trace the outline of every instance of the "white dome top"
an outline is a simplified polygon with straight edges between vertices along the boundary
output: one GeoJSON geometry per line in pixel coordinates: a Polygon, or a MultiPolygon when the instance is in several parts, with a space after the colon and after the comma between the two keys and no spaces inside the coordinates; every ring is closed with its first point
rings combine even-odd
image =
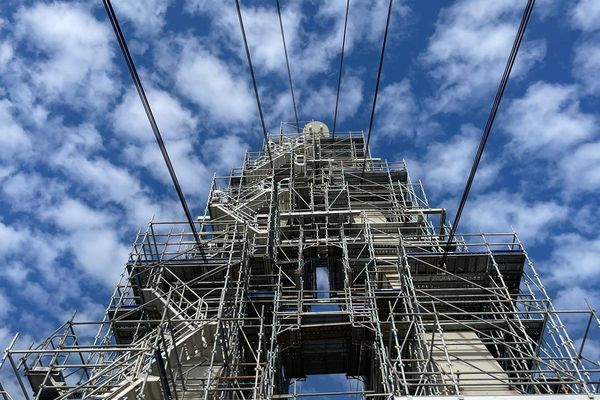
{"type": "Polygon", "coordinates": [[[318,121],[311,121],[304,126],[303,131],[304,134],[310,134],[319,135],[323,137],[329,137],[329,130],[326,124],[322,122],[318,121]]]}

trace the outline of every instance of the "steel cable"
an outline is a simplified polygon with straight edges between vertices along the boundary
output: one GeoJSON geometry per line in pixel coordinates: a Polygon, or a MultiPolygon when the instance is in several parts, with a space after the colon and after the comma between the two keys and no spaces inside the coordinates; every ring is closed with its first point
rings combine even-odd
{"type": "Polygon", "coordinates": [[[440,261],[440,266],[443,266],[447,260],[447,254],[451,246],[473,182],[486,144],[488,139],[507,84],[519,49],[536,0],[528,0],[510,53],[492,106],[472,165],[471,170],[464,189],[454,221],[445,246],[443,255],[440,261]]]}
{"type": "Polygon", "coordinates": [[[389,0],[388,10],[387,15],[381,53],[378,70],[375,89],[372,106],[369,124],[367,139],[365,147],[364,161],[363,166],[361,177],[361,183],[364,177],[366,166],[366,161],[368,156],[369,150],[369,146],[375,114],[378,92],[380,84],[381,75],[384,59],[384,57],[387,40],[389,26],[392,8],[393,0],[389,0]]]}
{"type": "Polygon", "coordinates": [[[340,55],[340,63],[338,80],[335,107],[333,122],[332,137],[332,141],[334,141],[335,137],[337,122],[338,108],[341,83],[343,67],[346,37],[350,0],[347,0],[346,5],[345,17],[344,24],[342,45],[340,55]]]}
{"type": "Polygon", "coordinates": [[[287,48],[284,31],[282,20],[279,0],[276,0],[277,9],[281,34],[286,62],[288,78],[291,94],[294,111],[295,119],[297,128],[297,132],[300,133],[300,129],[297,109],[295,97],[293,88],[291,72],[288,55],[287,48]]]}
{"type": "Polygon", "coordinates": [[[196,242],[200,253],[203,259],[206,260],[202,245],[189,208],[171,161],[161,134],[155,119],[141,81],[127,45],[110,0],[103,0],[104,6],[123,54],[135,86],[154,134],[157,143],[159,147],[176,191],[187,220],[196,242]]]}
{"type": "Polygon", "coordinates": [[[271,167],[272,168],[274,167],[273,162],[271,151],[268,138],[268,134],[264,119],[263,113],[258,90],[254,71],[250,53],[245,30],[243,22],[239,0],[235,0],[236,8],[244,45],[247,58],[247,61],[252,81],[254,91],[264,137],[266,148],[267,146],[267,152],[271,167]]]}

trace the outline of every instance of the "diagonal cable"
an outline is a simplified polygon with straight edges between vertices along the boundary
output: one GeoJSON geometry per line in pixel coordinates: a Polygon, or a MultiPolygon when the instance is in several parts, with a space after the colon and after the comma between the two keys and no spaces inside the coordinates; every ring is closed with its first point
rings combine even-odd
{"type": "Polygon", "coordinates": [[[300,129],[298,116],[296,103],[292,81],[291,71],[289,61],[284,31],[282,20],[279,0],[276,0],[277,9],[281,34],[286,62],[288,77],[292,100],[293,105],[296,124],[298,133],[300,133],[300,129]]]}
{"type": "Polygon", "coordinates": [[[188,223],[192,232],[202,258],[206,260],[202,245],[189,208],[167,151],[166,147],[152,111],[143,87],[119,24],[110,0],[103,0],[104,6],[123,54],[135,86],[154,134],[157,143],[159,147],[168,170],[186,217],[188,223]]]}
{"type": "Polygon", "coordinates": [[[366,166],[366,162],[369,152],[369,146],[375,114],[377,98],[379,89],[382,69],[384,60],[384,56],[386,47],[388,32],[392,8],[393,0],[389,0],[388,10],[387,15],[385,28],[380,59],[377,76],[375,89],[370,117],[367,139],[365,150],[363,167],[361,177],[361,182],[364,177],[366,166]]]}
{"type": "Polygon", "coordinates": [[[510,53],[492,106],[483,133],[482,137],[473,162],[471,170],[464,189],[454,221],[452,225],[440,264],[442,266],[446,263],[447,255],[453,240],[474,179],[486,144],[488,139],[508,81],[527,26],[535,4],[535,0],[528,0],[510,53]]]}
{"type": "Polygon", "coordinates": [[[273,169],[273,161],[270,147],[269,145],[268,134],[265,123],[257,85],[254,71],[244,26],[241,11],[240,4],[239,0],[235,0],[237,13],[244,44],[249,70],[251,77],[254,91],[259,114],[262,127],[265,144],[267,148],[267,152],[271,167],[273,169]]]}
{"type": "Polygon", "coordinates": [[[336,99],[334,115],[333,122],[332,136],[332,140],[335,140],[335,137],[337,121],[338,108],[340,91],[343,68],[344,54],[346,38],[347,26],[349,11],[350,0],[347,0],[346,5],[345,17],[344,24],[342,45],[340,55],[340,63],[338,80],[337,87],[336,99]]]}
{"type": "Polygon", "coordinates": [[[273,191],[271,199],[273,206],[270,212],[270,223],[274,225],[269,226],[268,245],[268,257],[272,259],[275,255],[274,244],[274,227],[276,223],[276,218],[278,214],[278,187],[276,179],[275,167],[273,161],[272,154],[268,138],[268,134],[265,123],[261,104],[252,62],[242,16],[240,4],[239,0],[235,0],[237,13],[245,49],[249,70],[251,77],[256,100],[263,132],[266,147],[272,173],[272,183],[273,191]]]}

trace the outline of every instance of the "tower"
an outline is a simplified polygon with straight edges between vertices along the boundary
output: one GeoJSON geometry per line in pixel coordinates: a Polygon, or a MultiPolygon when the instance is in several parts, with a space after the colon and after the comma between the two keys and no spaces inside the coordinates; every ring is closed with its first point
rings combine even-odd
{"type": "Polygon", "coordinates": [[[313,376],[334,374],[346,376],[357,382],[354,390],[336,391],[326,387],[315,388],[329,396],[389,398],[440,396],[490,398],[497,396],[565,395],[594,398],[592,380],[516,233],[485,233],[457,235],[449,250],[445,264],[440,263],[448,235],[444,209],[431,207],[420,182],[412,182],[404,162],[389,163],[367,153],[362,132],[330,133],[325,124],[312,120],[298,133],[283,123],[279,133],[270,135],[261,152],[247,153],[242,167],[212,181],[206,211],[197,221],[202,252],[184,223],[152,222],[146,231],[139,233],[102,322],[67,322],[38,345],[29,349],[8,348],[7,357],[25,394],[31,386],[34,399],[281,399],[308,396],[297,393],[295,382],[313,376]],[[90,325],[98,329],[90,336],[90,325]]]}

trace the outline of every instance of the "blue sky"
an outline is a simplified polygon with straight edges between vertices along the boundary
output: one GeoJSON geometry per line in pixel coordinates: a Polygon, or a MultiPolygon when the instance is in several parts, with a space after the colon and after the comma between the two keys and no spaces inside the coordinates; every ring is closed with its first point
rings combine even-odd
{"type": "MultiPolygon", "coordinates": [[[[7,1],[0,10],[0,343],[3,349],[17,329],[27,341],[40,338],[78,309],[82,319],[100,317],[122,267],[135,232],[151,219],[184,219],[100,1],[7,1]]],[[[518,231],[560,308],[582,308],[584,296],[600,305],[600,232],[597,226],[600,183],[600,1],[538,0],[462,221],[461,231],[518,231]]],[[[526,1],[522,0],[417,1],[395,0],[373,135],[372,152],[390,160],[406,159],[413,179],[422,178],[432,206],[445,206],[452,215],[463,186],[526,1]]],[[[211,175],[240,165],[245,150],[260,147],[261,133],[233,2],[142,0],[113,0],[181,183],[194,214],[203,213],[211,175]]],[[[281,1],[300,118],[332,122],[343,21],[344,1],[281,1]]],[[[351,4],[338,130],[367,129],[387,2],[355,0],[351,4]]],[[[280,121],[294,119],[274,1],[243,1],[242,6],[267,124],[276,131],[280,121]]],[[[600,355],[598,334],[587,345],[593,359],[600,355]]],[[[572,320],[574,340],[581,336],[580,320],[572,320]]]]}

